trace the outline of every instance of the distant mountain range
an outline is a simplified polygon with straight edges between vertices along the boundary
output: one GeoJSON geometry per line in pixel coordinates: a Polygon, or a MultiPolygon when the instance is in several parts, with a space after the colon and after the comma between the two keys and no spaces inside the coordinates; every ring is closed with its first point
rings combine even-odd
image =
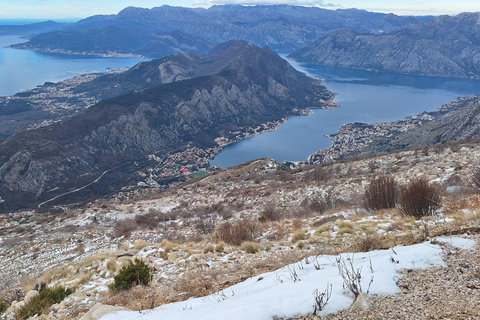
{"type": "Polygon", "coordinates": [[[77,54],[108,56],[131,56],[154,57],[161,57],[182,52],[197,51],[201,53],[206,53],[217,44],[200,36],[185,33],[180,31],[158,32],[158,31],[135,29],[127,29],[114,26],[109,26],[102,29],[96,29],[74,30],[66,31],[64,30],[40,34],[33,37],[30,41],[11,46],[12,48],[37,50],[38,51],[77,54]]]}
{"type": "Polygon", "coordinates": [[[21,132],[0,142],[0,197],[5,201],[0,206],[0,210],[13,210],[33,205],[93,181],[103,173],[110,172],[95,184],[74,196],[76,202],[101,196],[134,181],[135,171],[149,164],[142,157],[155,153],[164,154],[180,147],[193,147],[204,149],[219,146],[215,140],[220,137],[231,138],[238,132],[244,132],[270,121],[277,121],[289,115],[299,114],[299,110],[309,107],[321,108],[330,106],[334,95],[318,81],[297,71],[270,49],[261,49],[242,41],[232,41],[215,47],[209,56],[188,55],[182,54],[163,59],[165,72],[159,72],[159,61],[138,65],[124,75],[125,79],[116,78],[117,82],[130,84],[141,78],[164,76],[168,83],[155,85],[163,81],[142,81],[156,86],[108,99],[68,120],[43,128],[21,132]],[[107,171],[134,161],[133,172],[124,167],[117,171],[107,171]],[[184,60],[191,61],[191,65],[185,65],[184,60]]]}
{"type": "Polygon", "coordinates": [[[357,32],[368,33],[391,32],[409,24],[420,24],[434,17],[404,17],[391,14],[374,13],[356,9],[340,10],[328,10],[320,8],[282,5],[248,6],[225,5],[223,6],[214,6],[208,9],[163,6],[150,9],[129,7],[114,15],[93,16],[64,27],[60,30],[34,37],[28,42],[14,47],[57,52],[84,53],[98,53],[139,54],[147,57],[156,58],[164,56],[166,51],[170,54],[195,49],[201,52],[205,52],[198,42],[204,37],[204,48],[212,43],[221,43],[234,39],[241,39],[261,47],[267,46],[274,50],[290,51],[304,46],[316,40],[330,31],[340,28],[349,28],[357,32]],[[167,34],[171,39],[163,39],[167,34]]]}
{"type": "Polygon", "coordinates": [[[46,21],[44,22],[34,23],[23,25],[0,25],[0,35],[29,35],[41,33],[51,31],[57,29],[59,29],[67,24],[63,23],[59,23],[52,21],[46,21]]]}
{"type": "Polygon", "coordinates": [[[464,13],[457,16],[440,16],[424,24],[408,25],[400,29],[387,34],[365,34],[349,29],[343,29],[332,31],[321,39],[293,53],[289,57],[295,60],[331,66],[371,70],[376,71],[433,76],[467,78],[480,78],[480,13],[464,13]]]}

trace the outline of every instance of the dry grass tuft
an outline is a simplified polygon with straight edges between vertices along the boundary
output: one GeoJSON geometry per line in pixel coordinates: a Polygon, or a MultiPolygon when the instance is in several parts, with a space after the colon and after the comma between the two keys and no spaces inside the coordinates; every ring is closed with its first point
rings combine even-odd
{"type": "Polygon", "coordinates": [[[142,239],[137,239],[139,240],[135,240],[134,244],[134,248],[138,250],[140,250],[148,246],[152,245],[153,244],[149,243],[142,239]]]}
{"type": "Polygon", "coordinates": [[[295,243],[302,240],[305,240],[307,237],[306,231],[302,230],[299,230],[295,232],[292,237],[292,243],[295,243]]]}
{"type": "Polygon", "coordinates": [[[251,254],[254,254],[263,249],[263,246],[258,243],[254,242],[246,241],[248,242],[243,242],[241,245],[241,250],[251,254]]]}

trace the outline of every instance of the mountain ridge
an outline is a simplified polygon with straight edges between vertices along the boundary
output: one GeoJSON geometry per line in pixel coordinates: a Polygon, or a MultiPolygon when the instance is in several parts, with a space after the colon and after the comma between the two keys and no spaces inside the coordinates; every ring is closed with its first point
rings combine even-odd
{"type": "MultiPolygon", "coordinates": [[[[221,43],[235,39],[241,39],[261,47],[268,46],[273,50],[290,51],[308,44],[334,29],[348,27],[361,32],[389,32],[411,23],[420,23],[432,17],[404,17],[351,9],[334,11],[320,8],[283,5],[249,6],[231,5],[227,6],[214,6],[208,9],[163,6],[150,9],[134,7],[127,7],[115,15],[101,15],[89,17],[67,26],[60,31],[33,37],[30,43],[19,44],[15,48],[27,48],[31,49],[40,48],[53,51],[66,50],[67,44],[63,43],[57,43],[56,39],[62,37],[62,32],[67,32],[71,36],[75,36],[75,43],[88,43],[89,37],[79,32],[83,30],[90,30],[94,34],[108,27],[115,27],[127,30],[139,30],[146,33],[163,33],[175,30],[207,39],[215,43],[221,43]]],[[[115,47],[104,46],[103,51],[114,51],[115,47]]],[[[132,51],[130,47],[124,45],[122,52],[132,51]]],[[[162,57],[157,54],[151,58],[162,57]]],[[[80,52],[85,52],[80,48],[76,49],[80,52]]]]}
{"type": "Polygon", "coordinates": [[[480,24],[478,24],[480,13],[462,13],[455,17],[441,16],[423,24],[406,26],[387,34],[363,34],[350,30],[345,29],[332,31],[321,39],[289,55],[289,58],[300,61],[326,65],[385,72],[432,76],[466,78],[480,78],[480,24]]]}
{"type": "MultiPolygon", "coordinates": [[[[278,121],[308,107],[329,107],[334,96],[320,82],[297,71],[272,51],[258,48],[238,40],[234,44],[239,52],[244,52],[216,74],[197,77],[156,86],[102,101],[79,115],[51,126],[19,133],[0,142],[0,195],[5,201],[0,206],[5,210],[39,203],[62,193],[92,181],[103,172],[155,153],[165,153],[182,146],[204,150],[218,146],[216,138],[232,139],[236,132],[244,132],[267,122],[278,121]]],[[[94,186],[97,196],[112,189],[118,189],[137,170],[134,166],[100,181],[94,186]]],[[[141,167],[152,165],[144,161],[136,164],[141,167]]],[[[76,194],[76,199],[81,199],[82,195],[76,194]]]]}

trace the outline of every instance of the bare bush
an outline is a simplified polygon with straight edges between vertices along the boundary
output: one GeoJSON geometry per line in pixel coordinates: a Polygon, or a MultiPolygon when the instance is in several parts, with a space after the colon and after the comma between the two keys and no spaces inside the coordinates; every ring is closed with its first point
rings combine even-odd
{"type": "Polygon", "coordinates": [[[437,190],[434,186],[429,185],[425,179],[420,178],[412,181],[409,184],[403,192],[399,200],[400,209],[404,215],[413,216],[418,219],[419,219],[425,216],[430,216],[434,215],[436,210],[440,207],[440,196],[437,190]]]}
{"type": "Polygon", "coordinates": [[[305,199],[302,203],[302,207],[304,208],[306,212],[312,213],[316,213],[320,215],[324,214],[325,212],[333,207],[333,203],[331,198],[328,196],[325,198],[305,199]]]}
{"type": "Polygon", "coordinates": [[[471,175],[471,179],[470,177],[473,186],[476,190],[480,191],[480,168],[478,168],[474,170],[471,175]]]}
{"type": "Polygon", "coordinates": [[[212,217],[208,217],[204,216],[198,219],[195,224],[195,227],[199,234],[203,235],[203,236],[211,234],[215,231],[216,225],[216,219],[212,217]]]}
{"type": "Polygon", "coordinates": [[[398,191],[396,180],[392,177],[386,176],[380,176],[371,180],[365,191],[364,198],[364,205],[367,210],[376,210],[392,208],[396,207],[398,191]]]}
{"type": "Polygon", "coordinates": [[[276,221],[283,219],[285,215],[284,212],[279,209],[272,204],[268,204],[263,210],[260,215],[265,219],[263,220],[276,221]]]}
{"type": "MultiPolygon", "coordinates": [[[[336,259],[337,264],[339,272],[343,280],[344,289],[346,288],[357,298],[362,292],[361,279],[361,275],[362,267],[355,269],[353,262],[353,257],[345,259],[341,256],[336,259]],[[348,260],[348,263],[345,261],[348,260]]],[[[367,290],[367,295],[369,291],[370,286],[373,281],[373,276],[367,290]]]]}
{"type": "Polygon", "coordinates": [[[314,166],[307,176],[307,179],[311,181],[324,181],[328,179],[328,174],[326,170],[323,167],[319,166],[314,166]]]}
{"type": "Polygon", "coordinates": [[[322,311],[328,302],[331,296],[332,292],[332,284],[328,283],[326,288],[325,291],[321,292],[320,293],[318,289],[315,289],[313,293],[315,301],[313,314],[316,315],[318,314],[316,313],[322,311]]]}
{"type": "Polygon", "coordinates": [[[121,220],[117,221],[114,227],[114,231],[117,236],[124,236],[135,230],[137,227],[137,225],[134,219],[124,219],[126,220],[121,220]]]}
{"type": "Polygon", "coordinates": [[[159,211],[151,208],[148,213],[140,215],[138,215],[134,218],[135,222],[138,226],[150,229],[152,229],[156,228],[159,224],[161,220],[161,218],[162,212],[159,211]]]}
{"type": "Polygon", "coordinates": [[[216,232],[216,238],[226,243],[231,245],[240,246],[243,242],[248,241],[254,241],[257,236],[259,235],[260,229],[259,223],[255,220],[246,218],[245,219],[241,219],[232,223],[228,222],[221,225],[216,232]]]}

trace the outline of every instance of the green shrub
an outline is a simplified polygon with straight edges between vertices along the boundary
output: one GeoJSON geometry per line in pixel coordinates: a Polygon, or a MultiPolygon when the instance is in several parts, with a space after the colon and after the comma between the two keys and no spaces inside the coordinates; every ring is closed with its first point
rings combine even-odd
{"type": "Polygon", "coordinates": [[[134,263],[130,262],[130,264],[126,266],[123,266],[118,275],[114,276],[114,283],[108,286],[110,290],[115,293],[120,291],[127,290],[137,285],[147,285],[152,280],[152,276],[150,274],[149,266],[139,259],[135,259],[134,263]]]}
{"type": "Polygon", "coordinates": [[[0,301],[0,313],[4,313],[8,308],[7,304],[2,301],[0,301]]]}
{"type": "Polygon", "coordinates": [[[40,315],[47,309],[53,305],[59,303],[66,297],[73,293],[73,289],[66,288],[59,286],[60,287],[46,288],[40,292],[37,296],[33,297],[29,303],[18,310],[15,315],[15,320],[24,320],[36,315],[40,315]]]}

